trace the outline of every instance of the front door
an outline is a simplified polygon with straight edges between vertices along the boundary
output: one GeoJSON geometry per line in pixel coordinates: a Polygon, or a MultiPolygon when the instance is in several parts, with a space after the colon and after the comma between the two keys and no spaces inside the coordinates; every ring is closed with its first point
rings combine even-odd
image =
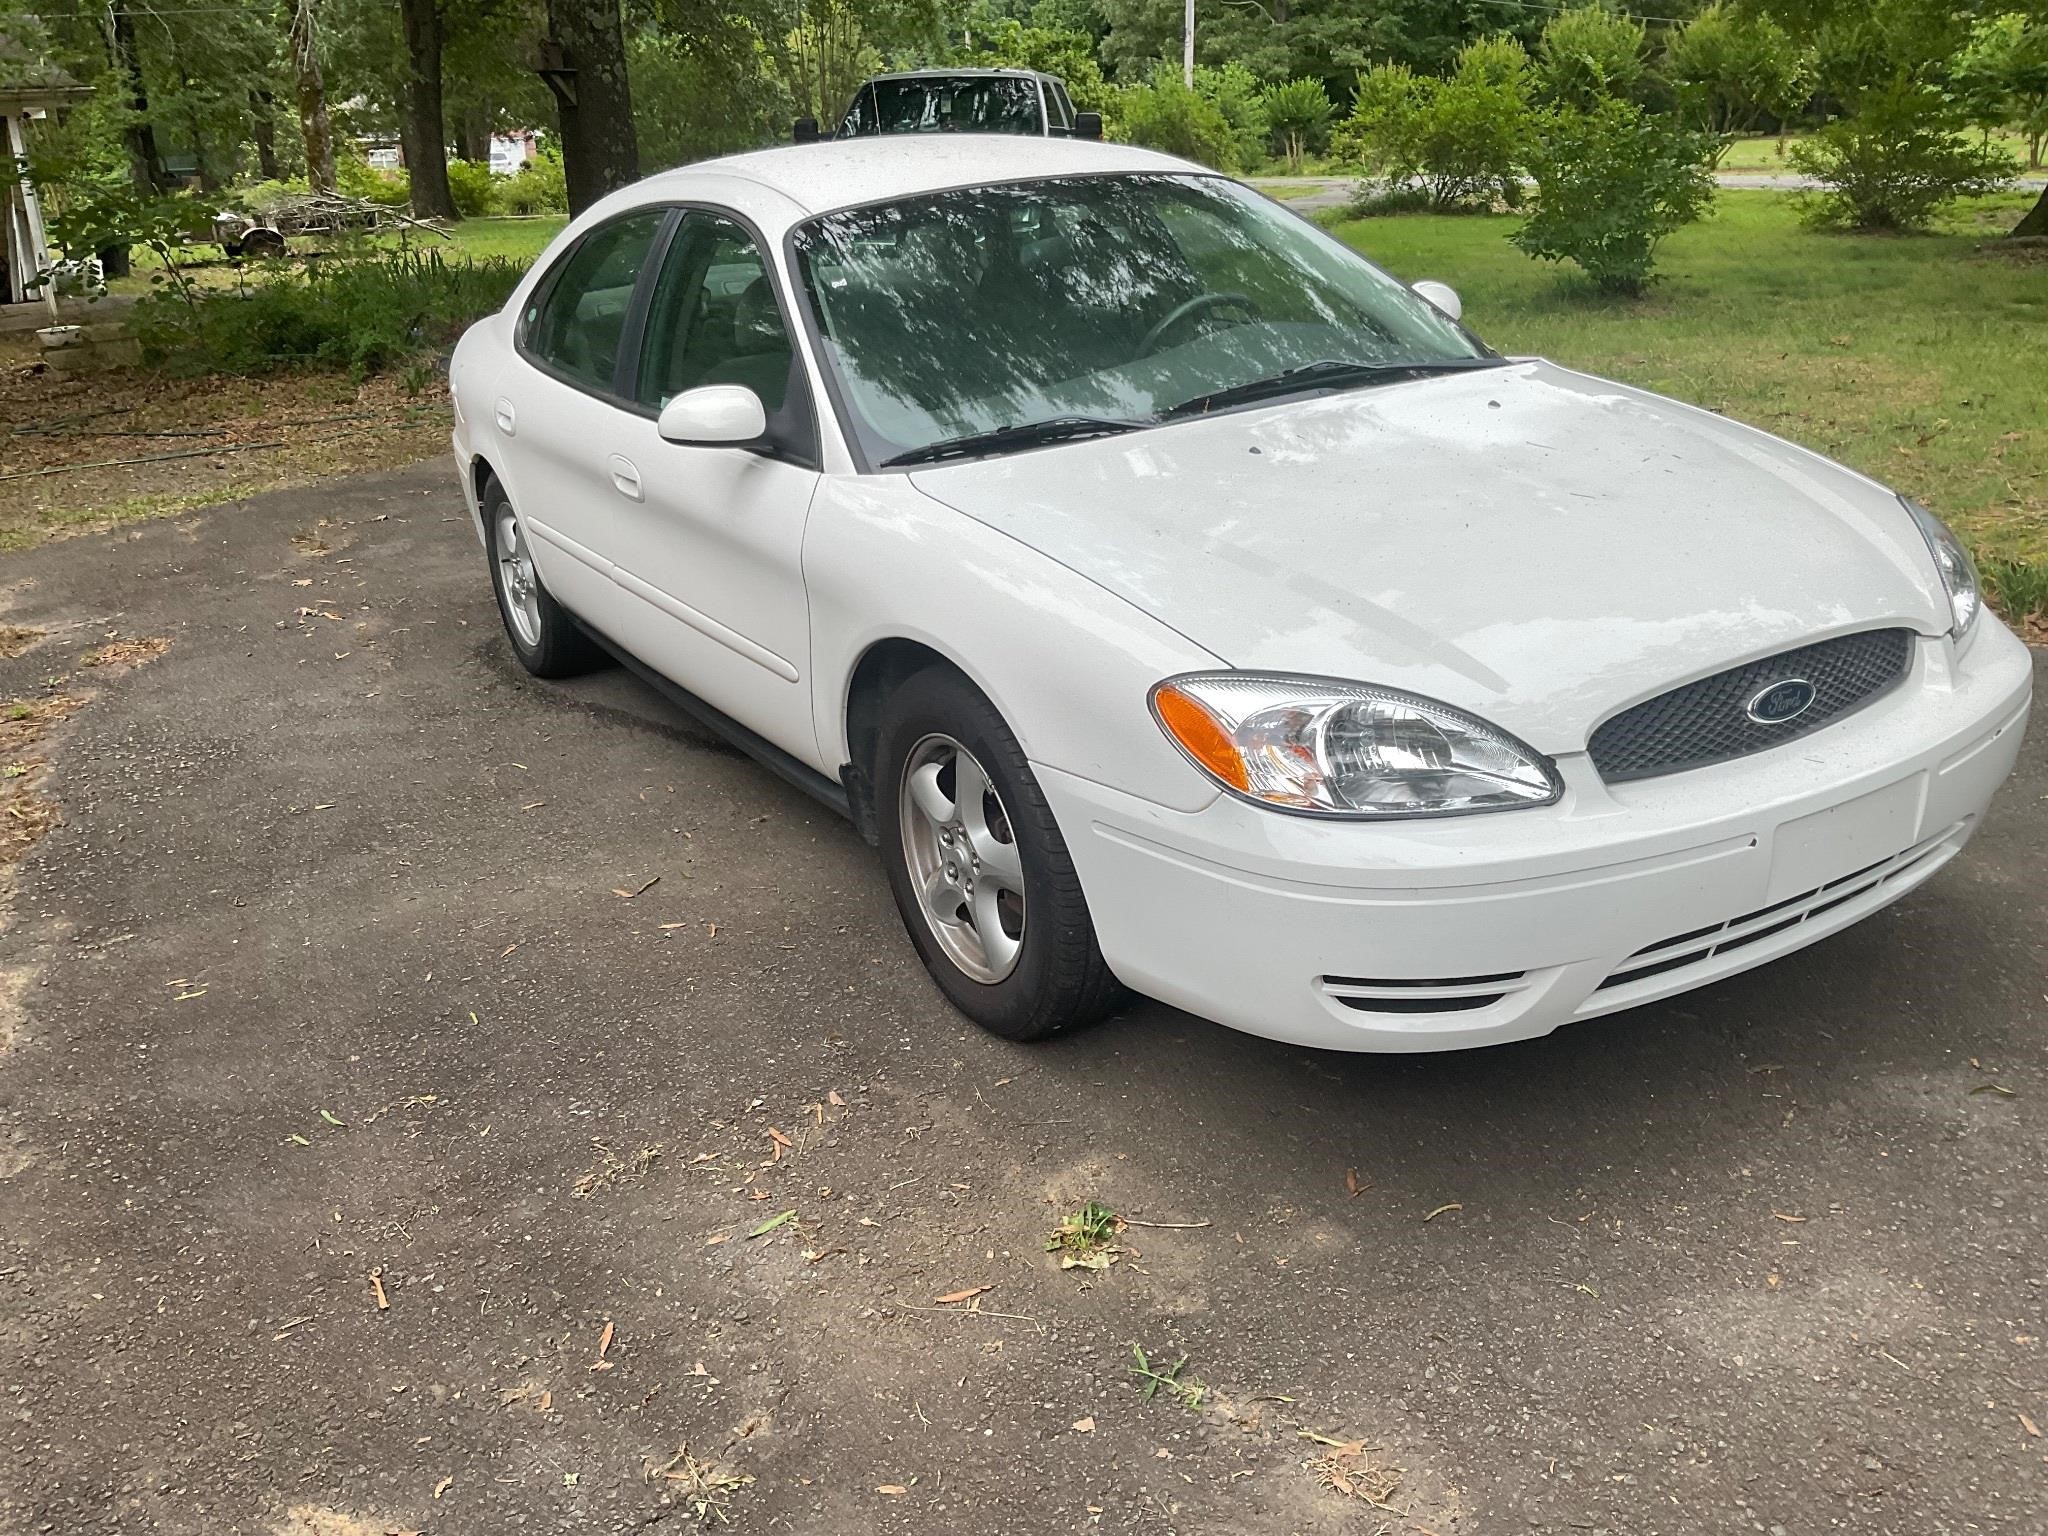
{"type": "Polygon", "coordinates": [[[801,564],[804,527],[818,482],[813,402],[795,357],[776,281],[754,236],[734,219],[707,210],[687,211],[650,292],[632,414],[620,428],[610,473],[614,494],[603,548],[619,585],[639,601],[627,604],[619,639],[648,664],[800,760],[830,774],[818,748],[808,693],[809,627],[801,564]],[[660,438],[654,420],[663,404],[681,391],[707,384],[742,384],[761,397],[770,426],[762,442],[746,446],[682,446],[660,438]]]}

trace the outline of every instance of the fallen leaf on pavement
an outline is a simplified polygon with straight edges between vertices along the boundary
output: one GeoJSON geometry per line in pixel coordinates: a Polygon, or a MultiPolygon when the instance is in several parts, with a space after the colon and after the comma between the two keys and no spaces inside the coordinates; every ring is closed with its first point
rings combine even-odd
{"type": "Polygon", "coordinates": [[[942,1305],[963,1302],[993,1289],[987,1284],[962,1289],[936,1297],[935,1302],[942,1305]]]}
{"type": "Polygon", "coordinates": [[[613,894],[623,899],[630,900],[645,892],[660,881],[661,876],[657,875],[630,889],[623,887],[613,888],[613,894]]]}
{"type": "Polygon", "coordinates": [[[1355,1169],[1348,1169],[1345,1181],[1347,1190],[1351,1198],[1357,1198],[1369,1185],[1365,1182],[1361,1182],[1355,1169]]]}
{"type": "Polygon", "coordinates": [[[1074,1422],[1071,1427],[1074,1432],[1089,1433],[1095,1430],[1095,1422],[1092,1416],[1086,1416],[1074,1422]]]}
{"type": "Polygon", "coordinates": [[[2042,1433],[2036,1423],[2026,1414],[2022,1412],[2017,1415],[2022,1427],[2030,1437],[2040,1438],[2042,1433]]]}
{"type": "Polygon", "coordinates": [[[1439,1206],[1428,1213],[1422,1220],[1426,1223],[1432,1221],[1437,1217],[1448,1212],[1457,1211],[1462,1211],[1464,1208],[1461,1202],[1451,1202],[1439,1206]]]}
{"type": "Polygon", "coordinates": [[[830,1090],[827,1096],[827,1103],[836,1107],[844,1107],[846,1102],[836,1090],[830,1090]]]}
{"type": "Polygon", "coordinates": [[[2016,1096],[2015,1091],[2000,1084],[1994,1083],[1983,1083],[1968,1090],[1971,1095],[1986,1093],[1993,1093],[2008,1097],[2016,1096]]]}
{"type": "Polygon", "coordinates": [[[908,1490],[904,1485],[885,1484],[877,1487],[876,1492],[883,1495],[896,1496],[907,1494],[908,1490]]]}
{"type": "Polygon", "coordinates": [[[607,1355],[615,1335],[615,1323],[608,1319],[599,1338],[597,1354],[601,1360],[607,1355]]]}
{"type": "Polygon", "coordinates": [[[319,1111],[320,1118],[326,1122],[337,1127],[345,1127],[345,1123],[334,1115],[331,1111],[322,1107],[319,1111]]]}
{"type": "Polygon", "coordinates": [[[1772,1213],[1775,1219],[1790,1224],[1805,1223],[1809,1218],[1801,1215],[1773,1211],[1772,1213]]]}
{"type": "Polygon", "coordinates": [[[439,1500],[452,1485],[454,1480],[450,1475],[440,1480],[434,1487],[432,1494],[433,1499],[439,1500]]]}
{"type": "Polygon", "coordinates": [[[706,1239],[704,1246],[715,1246],[730,1241],[730,1233],[718,1233],[706,1239]]]}
{"type": "Polygon", "coordinates": [[[777,1229],[794,1220],[797,1212],[793,1209],[787,1209],[764,1221],[752,1229],[746,1234],[749,1239],[759,1237],[777,1229]]]}

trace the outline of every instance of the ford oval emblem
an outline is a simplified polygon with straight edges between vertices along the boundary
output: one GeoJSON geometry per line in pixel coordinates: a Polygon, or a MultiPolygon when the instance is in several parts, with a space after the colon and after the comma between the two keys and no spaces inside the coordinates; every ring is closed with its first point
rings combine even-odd
{"type": "Polygon", "coordinates": [[[1815,701],[1817,691],[1814,684],[1804,678],[1791,678],[1776,681],[1766,686],[1751,697],[1745,711],[1750,720],[1759,724],[1773,726],[1788,723],[1806,712],[1815,701]]]}

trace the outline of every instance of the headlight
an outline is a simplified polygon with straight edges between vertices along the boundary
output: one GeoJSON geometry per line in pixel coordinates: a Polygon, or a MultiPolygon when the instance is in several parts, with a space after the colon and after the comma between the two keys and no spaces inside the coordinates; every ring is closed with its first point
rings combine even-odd
{"type": "Polygon", "coordinates": [[[1161,728],[1193,763],[1230,792],[1256,803],[1304,814],[1364,818],[1391,818],[1458,814],[1546,804],[1558,799],[1562,786],[1548,761],[1504,732],[1440,703],[1374,686],[1319,678],[1229,672],[1172,677],[1151,689],[1150,706],[1161,728]]]}
{"type": "Polygon", "coordinates": [[[1927,544],[1940,574],[1952,616],[1951,636],[1959,640],[1965,636],[1980,614],[1983,605],[1978,575],[1967,550],[1948,527],[1936,515],[1902,495],[1898,498],[1914,520],[1927,544]]]}

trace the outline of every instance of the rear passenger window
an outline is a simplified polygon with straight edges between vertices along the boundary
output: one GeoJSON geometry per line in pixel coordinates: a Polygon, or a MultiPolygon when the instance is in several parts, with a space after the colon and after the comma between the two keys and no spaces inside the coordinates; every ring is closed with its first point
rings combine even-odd
{"type": "Polygon", "coordinates": [[[538,302],[530,303],[523,318],[525,347],[536,357],[575,382],[605,393],[612,392],[627,312],[638,276],[666,216],[665,208],[649,208],[623,216],[588,233],[563,261],[557,275],[537,287],[538,302]]]}

